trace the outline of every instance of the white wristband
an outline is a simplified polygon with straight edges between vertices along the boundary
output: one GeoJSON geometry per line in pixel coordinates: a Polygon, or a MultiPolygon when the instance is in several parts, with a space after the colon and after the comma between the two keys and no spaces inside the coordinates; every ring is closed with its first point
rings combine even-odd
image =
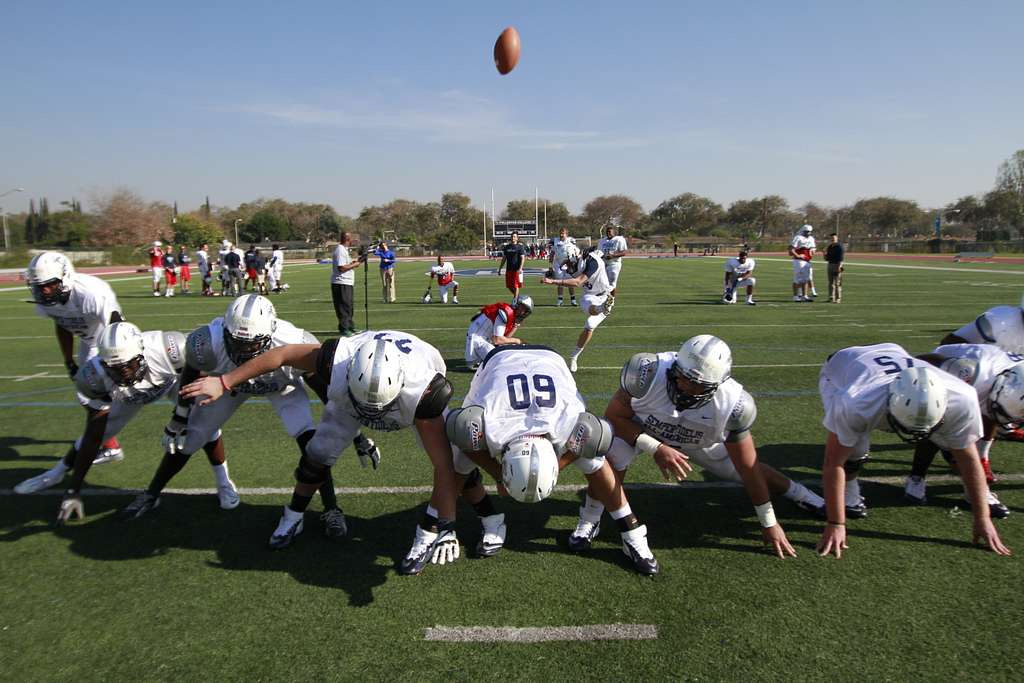
{"type": "Polygon", "coordinates": [[[663,444],[659,440],[645,433],[639,435],[636,440],[635,447],[637,451],[648,454],[653,456],[658,449],[663,444]]]}
{"type": "Polygon", "coordinates": [[[755,505],[754,508],[760,523],[763,528],[770,528],[776,525],[777,522],[773,508],[772,503],[769,501],[760,505],[755,505]]]}

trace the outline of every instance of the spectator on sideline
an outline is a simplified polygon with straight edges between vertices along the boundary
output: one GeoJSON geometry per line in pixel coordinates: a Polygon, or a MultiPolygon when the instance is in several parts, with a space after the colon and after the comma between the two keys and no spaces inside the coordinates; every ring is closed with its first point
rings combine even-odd
{"type": "Polygon", "coordinates": [[[248,249],[244,255],[244,264],[246,275],[243,289],[248,290],[251,282],[253,289],[256,289],[257,281],[257,270],[255,266],[255,260],[257,251],[254,244],[250,244],[248,249]]]}
{"type": "Polygon", "coordinates": [[[825,255],[825,259],[827,263],[829,287],[829,301],[833,303],[840,303],[842,291],[842,279],[844,255],[844,247],[839,241],[837,233],[830,233],[831,240],[826,249],[825,255]]]}
{"type": "Polygon", "coordinates": [[[163,257],[163,264],[165,272],[166,285],[165,290],[165,297],[173,297],[175,288],[177,284],[177,266],[175,258],[173,245],[169,243],[163,257]]]}
{"type": "Polygon", "coordinates": [[[514,307],[518,302],[520,289],[523,284],[523,267],[527,253],[525,246],[519,242],[518,232],[513,232],[511,236],[511,242],[506,244],[502,248],[502,257],[497,270],[497,275],[501,275],[502,266],[506,266],[506,274],[505,281],[506,287],[513,296],[512,303],[514,307]]]}
{"type": "Polygon", "coordinates": [[[252,262],[256,275],[256,285],[258,293],[262,295],[267,295],[266,278],[266,259],[261,256],[259,249],[255,249],[252,262]]]}
{"type": "Polygon", "coordinates": [[[332,300],[338,322],[338,329],[341,336],[349,337],[356,334],[353,321],[354,283],[354,275],[353,270],[364,263],[361,259],[353,260],[349,253],[348,247],[351,243],[351,234],[346,231],[341,233],[339,244],[335,247],[332,257],[331,290],[332,300]]]}
{"type": "Polygon", "coordinates": [[[674,257],[678,257],[679,247],[678,242],[674,242],[673,245],[673,255],[674,257]]]}
{"type": "Polygon", "coordinates": [[[382,284],[382,289],[383,299],[385,303],[392,303],[396,301],[395,271],[395,266],[396,258],[394,252],[388,248],[387,242],[382,240],[373,253],[380,258],[380,272],[382,284]]]}
{"type": "Polygon", "coordinates": [[[191,259],[184,245],[180,245],[177,257],[177,261],[180,273],[182,294],[190,294],[190,286],[191,276],[190,265],[191,259]]]}
{"type": "Polygon", "coordinates": [[[211,286],[212,276],[212,264],[210,263],[207,243],[203,243],[200,248],[196,253],[196,257],[197,265],[201,279],[202,288],[201,293],[202,296],[212,296],[211,286]]]}
{"type": "Polygon", "coordinates": [[[267,276],[269,289],[276,293],[288,288],[284,286],[283,279],[284,253],[279,244],[273,244],[271,257],[267,265],[267,276]]]}
{"type": "Polygon", "coordinates": [[[242,258],[237,249],[229,249],[224,256],[224,263],[227,268],[228,275],[227,280],[227,289],[231,296],[240,296],[243,287],[242,276],[242,258]]]}
{"type": "Polygon", "coordinates": [[[160,284],[164,277],[163,254],[162,245],[160,241],[154,241],[148,252],[150,259],[150,265],[152,276],[152,280],[153,296],[160,296],[160,284]]]}

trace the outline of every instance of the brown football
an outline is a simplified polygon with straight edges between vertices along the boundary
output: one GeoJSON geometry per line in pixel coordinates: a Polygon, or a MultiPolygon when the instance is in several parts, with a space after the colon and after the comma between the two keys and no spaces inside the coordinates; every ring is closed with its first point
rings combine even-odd
{"type": "Polygon", "coordinates": [[[499,36],[494,47],[494,57],[495,65],[499,73],[504,75],[510,73],[515,67],[519,59],[521,46],[519,34],[514,27],[507,27],[499,36]]]}

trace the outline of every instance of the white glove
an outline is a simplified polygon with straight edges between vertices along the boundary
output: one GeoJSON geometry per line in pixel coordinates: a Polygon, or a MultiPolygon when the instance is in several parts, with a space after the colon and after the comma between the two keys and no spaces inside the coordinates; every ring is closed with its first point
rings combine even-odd
{"type": "Polygon", "coordinates": [[[435,564],[443,565],[447,563],[452,563],[458,559],[460,555],[460,548],[456,534],[455,529],[446,529],[439,532],[438,536],[434,543],[434,549],[431,561],[435,564]]]}
{"type": "Polygon", "coordinates": [[[169,422],[165,427],[161,442],[164,449],[167,453],[173,454],[180,451],[184,448],[187,437],[188,428],[187,427],[190,409],[179,405],[175,409],[169,422]]]}
{"type": "Polygon", "coordinates": [[[381,454],[379,449],[373,440],[359,433],[355,440],[356,451],[362,467],[366,468],[372,464],[374,470],[378,469],[381,458],[381,454]]]}
{"type": "Polygon", "coordinates": [[[84,507],[81,498],[77,493],[73,493],[69,491],[62,500],[57,518],[55,522],[56,526],[64,526],[72,517],[76,516],[81,520],[85,520],[84,507]]]}

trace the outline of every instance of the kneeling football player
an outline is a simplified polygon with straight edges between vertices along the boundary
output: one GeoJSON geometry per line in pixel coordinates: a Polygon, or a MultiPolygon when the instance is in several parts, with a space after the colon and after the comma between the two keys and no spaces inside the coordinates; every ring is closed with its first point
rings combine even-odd
{"type": "Polygon", "coordinates": [[[327,400],[314,436],[308,442],[294,474],[297,481],[292,497],[269,541],[272,548],[286,548],[303,529],[304,510],[333,465],[359,434],[360,425],[381,431],[394,431],[413,426],[435,470],[433,495],[415,532],[412,548],[399,563],[398,571],[403,574],[419,574],[428,562],[442,565],[459,559],[460,551],[454,525],[456,494],[451,448],[446,436],[443,415],[452,394],[452,386],[447,380],[445,363],[437,349],[411,334],[395,331],[368,332],[320,344],[292,344],[274,349],[218,378],[206,378],[183,388],[182,395],[191,398],[203,397],[199,404],[209,404],[243,382],[288,365],[316,376],[327,386],[327,400]]]}
{"type": "Polygon", "coordinates": [[[523,343],[513,335],[533,310],[533,299],[525,295],[520,297],[514,307],[504,302],[498,302],[480,308],[479,312],[473,316],[466,335],[465,360],[469,368],[476,369],[492,349],[501,345],[523,343]]]}
{"type": "Polygon", "coordinates": [[[32,493],[59,484],[68,471],[73,471],[72,479],[60,507],[57,524],[65,524],[73,514],[84,519],[84,508],[79,494],[86,476],[102,443],[114,438],[143,407],[165,396],[173,397],[184,363],[184,335],[176,331],[167,332],[153,331],[142,333],[133,323],[116,322],[104,328],[99,336],[96,355],[84,363],[75,376],[78,392],[99,407],[90,414],[85,433],[76,442],[64,459],[51,469],[17,485],[14,492],[22,494],[32,493]]]}
{"type": "MultiPolygon", "coordinates": [[[[799,483],[789,479],[773,468],[759,462],[751,432],[756,416],[755,400],[731,376],[731,351],[724,341],[711,335],[698,335],[684,342],[678,352],[635,354],[622,369],[620,386],[607,407],[605,414],[617,434],[608,455],[620,485],[630,464],[641,454],[651,455],[666,477],[682,480],[691,469],[691,460],[721,479],[742,484],[751,500],[760,523],[764,542],[779,558],[796,555],[775,515],[770,495],[783,495],[803,510],[819,516],[823,513],[823,499],[799,483]]],[[[575,536],[583,541],[594,534],[603,508],[589,498],[582,509],[575,536]]]]}
{"type": "Polygon", "coordinates": [[[484,532],[476,552],[485,557],[498,553],[506,539],[505,515],[497,513],[483,486],[478,467],[488,472],[514,499],[532,504],[546,498],[555,486],[559,471],[573,462],[585,476],[593,495],[607,507],[619,525],[623,550],[639,573],[650,575],[658,572],[658,565],[646,542],[646,529],[633,514],[604,456],[612,442],[612,427],[589,412],[562,357],[545,346],[504,345],[494,348],[476,373],[462,407],[448,414],[446,428],[452,442],[457,484],[462,490],[462,495],[480,517],[484,532]]]}

